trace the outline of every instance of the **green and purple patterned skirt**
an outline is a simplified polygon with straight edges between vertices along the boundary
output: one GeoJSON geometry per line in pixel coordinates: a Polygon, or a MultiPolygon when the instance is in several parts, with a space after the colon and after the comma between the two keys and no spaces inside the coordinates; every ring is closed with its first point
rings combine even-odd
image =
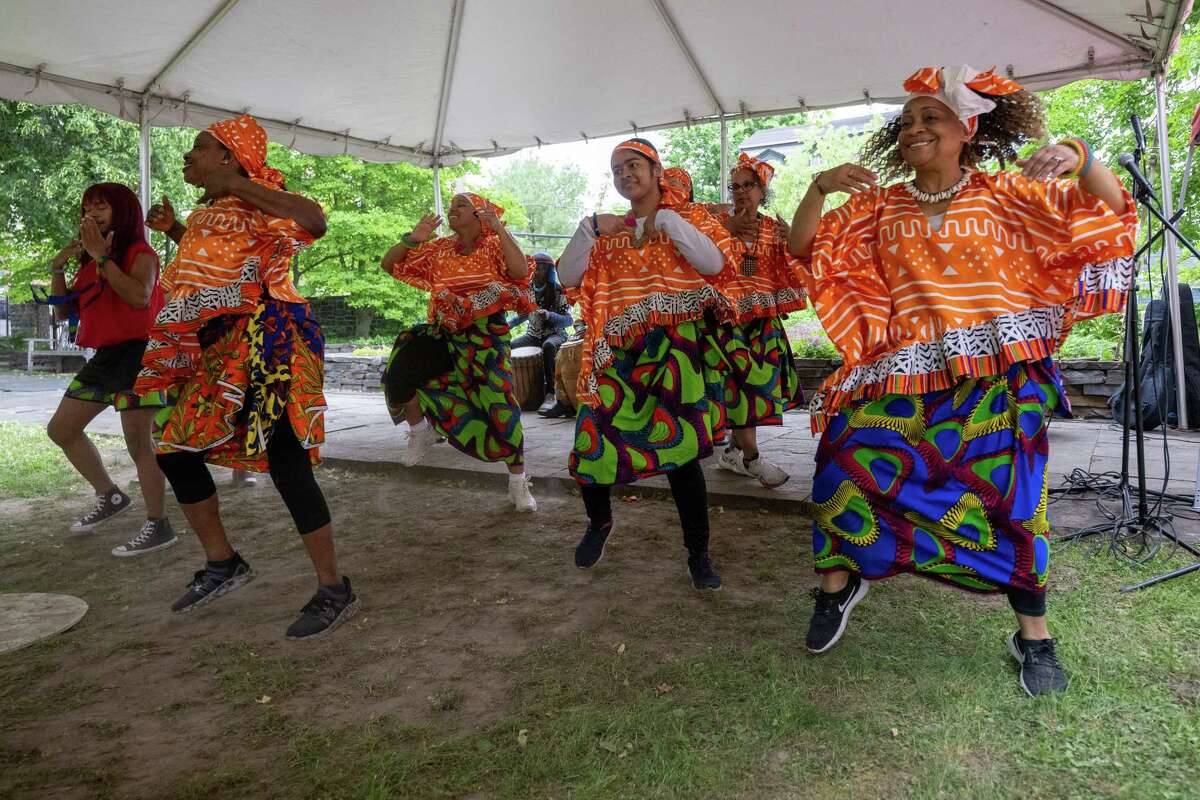
{"type": "Polygon", "coordinates": [[[814,562],[818,573],[849,569],[875,581],[905,571],[983,593],[1014,588],[1043,592],[1048,578],[1049,547],[1047,509],[1048,415],[1055,411],[1065,413],[1062,384],[1056,368],[1049,359],[1012,365],[1004,376],[962,380],[950,389],[922,394],[891,394],[844,408],[831,419],[818,444],[812,501],[814,562]]]}
{"type": "MultiPolygon", "coordinates": [[[[523,431],[520,408],[513,394],[513,379],[509,354],[509,328],[501,315],[477,319],[469,328],[453,333],[434,326],[420,326],[400,334],[389,357],[388,368],[415,336],[431,337],[443,343],[450,353],[450,371],[419,381],[415,394],[425,417],[457,450],[482,461],[519,465],[523,463],[523,431]]],[[[385,398],[391,417],[396,424],[405,419],[404,400],[393,397],[384,381],[385,398]]]]}
{"type": "Polygon", "coordinates": [[[715,327],[713,339],[717,347],[706,348],[705,357],[710,367],[722,370],[725,375],[722,396],[729,427],[736,429],[783,424],[782,413],[801,406],[803,398],[788,339],[782,321],[777,317],[763,317],[739,324],[722,324],[715,327]]]}
{"type": "Polygon", "coordinates": [[[613,361],[597,375],[600,403],[595,406],[581,404],[576,418],[575,443],[569,459],[569,472],[579,483],[587,485],[617,485],[672,471],[713,453],[715,445],[724,438],[724,417],[717,398],[723,376],[706,363],[701,349],[708,346],[705,323],[686,322],[677,326],[657,328],[623,348],[613,348],[613,361]]]}

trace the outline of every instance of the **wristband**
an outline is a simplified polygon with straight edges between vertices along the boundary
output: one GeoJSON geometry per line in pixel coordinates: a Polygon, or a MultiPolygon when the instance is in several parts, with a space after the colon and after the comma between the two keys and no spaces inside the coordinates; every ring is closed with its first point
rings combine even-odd
{"type": "Polygon", "coordinates": [[[411,232],[407,232],[401,236],[401,243],[406,247],[410,249],[414,249],[418,247],[418,244],[411,239],[411,232]]]}
{"type": "Polygon", "coordinates": [[[815,174],[813,180],[813,184],[817,189],[819,194],[823,197],[827,196],[828,193],[824,190],[819,181],[819,178],[824,174],[824,170],[815,174]]]}
{"type": "Polygon", "coordinates": [[[598,222],[598,216],[595,211],[591,216],[592,228],[593,234],[596,239],[600,236],[600,232],[598,222]]]}
{"type": "Polygon", "coordinates": [[[1079,138],[1070,138],[1059,142],[1060,145],[1070,147],[1077,153],[1079,162],[1075,170],[1068,174],[1069,177],[1078,178],[1084,177],[1090,169],[1093,161],[1093,156],[1090,148],[1085,141],[1079,138]]]}
{"type": "Polygon", "coordinates": [[[102,255],[94,260],[98,270],[102,269],[106,261],[112,261],[108,255],[102,255]]]}

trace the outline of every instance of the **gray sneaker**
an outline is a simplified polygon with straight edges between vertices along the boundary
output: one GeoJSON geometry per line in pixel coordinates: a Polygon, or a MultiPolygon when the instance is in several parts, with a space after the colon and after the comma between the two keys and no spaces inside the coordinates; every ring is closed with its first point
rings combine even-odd
{"type": "Polygon", "coordinates": [[[127,494],[115,486],[114,488],[105,493],[96,495],[95,504],[90,512],[70,526],[70,533],[77,535],[90,532],[98,526],[126,510],[132,505],[132,498],[127,494]]]}
{"type": "Polygon", "coordinates": [[[179,542],[168,519],[164,517],[159,519],[147,519],[136,536],[126,543],[119,545],[112,550],[111,554],[116,557],[132,557],[171,547],[179,542]]]}

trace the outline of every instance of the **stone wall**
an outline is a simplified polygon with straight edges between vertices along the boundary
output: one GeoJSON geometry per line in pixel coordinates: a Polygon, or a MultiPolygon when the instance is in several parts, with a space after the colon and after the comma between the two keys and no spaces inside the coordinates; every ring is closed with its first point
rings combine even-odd
{"type": "MultiPolygon", "coordinates": [[[[1107,402],[1109,397],[1118,390],[1123,380],[1124,369],[1123,362],[1086,360],[1067,360],[1058,362],[1068,395],[1076,416],[1080,418],[1110,418],[1107,402]]],[[[352,344],[340,344],[327,347],[325,388],[332,391],[380,391],[379,381],[386,362],[386,356],[355,356],[350,352],[357,346],[352,344]]],[[[796,366],[800,382],[806,396],[810,397],[820,387],[821,383],[841,362],[833,359],[796,359],[796,366]]]]}
{"type": "MultiPolygon", "coordinates": [[[[348,352],[331,352],[327,350],[325,358],[325,389],[331,391],[345,391],[376,392],[381,391],[380,380],[387,356],[355,356],[348,352]]],[[[334,347],[352,349],[353,345],[334,345],[330,350],[334,347]]]]}

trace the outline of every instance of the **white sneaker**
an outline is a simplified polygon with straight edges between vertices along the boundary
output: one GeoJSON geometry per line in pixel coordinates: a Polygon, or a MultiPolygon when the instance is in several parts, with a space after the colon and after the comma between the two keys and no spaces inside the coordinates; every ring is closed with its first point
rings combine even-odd
{"type": "Polygon", "coordinates": [[[427,420],[423,420],[418,426],[411,427],[407,446],[401,457],[401,464],[411,467],[419,463],[433,445],[439,442],[441,437],[437,431],[427,420]]]}
{"type": "Polygon", "coordinates": [[[743,455],[741,450],[735,447],[731,447],[722,451],[717,464],[718,468],[728,470],[740,475],[748,476],[751,474],[744,465],[743,455]]]}
{"type": "Polygon", "coordinates": [[[776,488],[786,483],[790,476],[786,471],[764,458],[761,454],[747,465],[745,474],[758,479],[765,488],[776,488]]]}
{"type": "Polygon", "coordinates": [[[523,473],[519,475],[510,475],[508,490],[509,497],[517,512],[536,512],[537,504],[530,491],[530,481],[527,475],[523,473]]]}

